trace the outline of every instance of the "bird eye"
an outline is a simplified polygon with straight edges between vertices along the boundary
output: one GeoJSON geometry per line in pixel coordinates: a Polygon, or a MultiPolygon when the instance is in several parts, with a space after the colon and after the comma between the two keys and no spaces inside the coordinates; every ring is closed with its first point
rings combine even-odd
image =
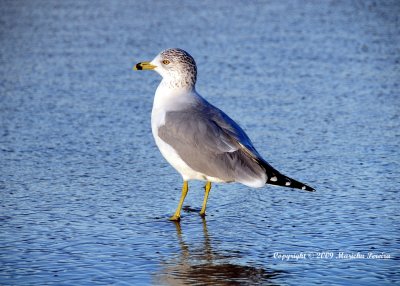
{"type": "Polygon", "coordinates": [[[164,60],[161,62],[165,65],[167,65],[171,62],[168,60],[164,60]]]}

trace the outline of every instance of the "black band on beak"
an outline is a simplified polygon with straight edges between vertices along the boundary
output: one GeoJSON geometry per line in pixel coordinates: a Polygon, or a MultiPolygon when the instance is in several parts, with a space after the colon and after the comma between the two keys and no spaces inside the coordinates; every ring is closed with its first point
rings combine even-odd
{"type": "Polygon", "coordinates": [[[136,67],[137,70],[143,70],[141,63],[137,63],[135,67],[136,67]]]}

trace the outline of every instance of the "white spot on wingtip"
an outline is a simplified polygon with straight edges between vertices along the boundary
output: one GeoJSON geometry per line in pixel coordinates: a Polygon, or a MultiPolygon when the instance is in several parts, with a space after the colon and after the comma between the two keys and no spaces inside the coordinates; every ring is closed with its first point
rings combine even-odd
{"type": "Polygon", "coordinates": [[[291,182],[289,181],[285,183],[286,186],[290,186],[291,184],[291,182]]]}
{"type": "Polygon", "coordinates": [[[275,176],[273,177],[272,178],[271,176],[270,181],[275,182],[277,181],[277,177],[275,176]]]}
{"type": "Polygon", "coordinates": [[[304,186],[303,185],[302,190],[306,190],[306,186],[304,186]]]}

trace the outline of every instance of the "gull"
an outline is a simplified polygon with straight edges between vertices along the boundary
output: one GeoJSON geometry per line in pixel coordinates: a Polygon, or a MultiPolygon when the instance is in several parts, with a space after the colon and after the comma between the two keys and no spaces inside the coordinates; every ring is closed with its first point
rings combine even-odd
{"type": "Polygon", "coordinates": [[[179,172],[183,179],[183,184],[180,201],[176,210],[170,221],[180,221],[182,205],[188,192],[188,180],[195,180],[205,181],[205,193],[200,215],[205,216],[207,202],[212,183],[226,183],[237,182],[250,187],[258,188],[268,184],[299,189],[313,192],[316,189],[284,175],[271,166],[257,151],[249,138],[240,126],[221,110],[211,104],[196,91],[197,69],[196,64],[192,56],[182,49],[174,48],[162,51],[151,62],[139,62],[134,66],[134,70],[155,70],[163,79],[156,89],[151,116],[151,126],[155,142],[164,158],[179,172]]]}

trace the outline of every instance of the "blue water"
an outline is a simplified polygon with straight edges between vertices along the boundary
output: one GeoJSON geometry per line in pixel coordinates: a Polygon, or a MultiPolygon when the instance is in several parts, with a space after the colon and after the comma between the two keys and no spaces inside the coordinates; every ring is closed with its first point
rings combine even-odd
{"type": "Polygon", "coordinates": [[[250,3],[235,1],[4,1],[0,1],[0,221],[0,285],[9,285],[387,285],[400,284],[400,213],[399,200],[400,154],[400,5],[398,1],[258,1],[250,3]],[[254,190],[238,184],[213,185],[205,221],[198,215],[204,191],[202,183],[191,182],[180,225],[168,221],[179,200],[182,180],[162,157],[154,144],[150,129],[150,117],[153,95],[160,78],[153,72],[132,72],[135,62],[150,60],[162,50],[171,47],[179,47],[188,51],[197,60],[199,77],[197,89],[205,98],[225,111],[245,129],[260,153],[279,170],[316,188],[316,194],[269,186],[254,190]]]}

